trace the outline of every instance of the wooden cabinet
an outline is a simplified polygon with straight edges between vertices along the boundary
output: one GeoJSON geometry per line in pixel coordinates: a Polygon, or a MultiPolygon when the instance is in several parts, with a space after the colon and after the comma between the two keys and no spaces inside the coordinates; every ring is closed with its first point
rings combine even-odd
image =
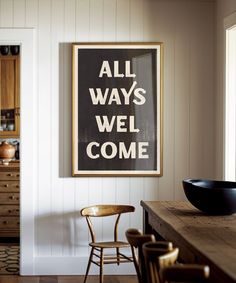
{"type": "Polygon", "coordinates": [[[19,232],[20,220],[19,216],[20,194],[20,177],[19,162],[12,162],[7,165],[0,165],[0,237],[19,237],[19,232]]]}
{"type": "Polygon", "coordinates": [[[19,55],[15,56],[11,55],[1,56],[0,54],[0,109],[1,113],[0,122],[0,136],[6,138],[19,137],[20,125],[20,64],[20,59],[19,55]]]}

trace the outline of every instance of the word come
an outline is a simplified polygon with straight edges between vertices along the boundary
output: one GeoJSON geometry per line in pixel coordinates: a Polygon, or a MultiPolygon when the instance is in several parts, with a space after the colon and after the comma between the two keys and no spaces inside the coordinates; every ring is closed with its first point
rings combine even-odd
{"type": "Polygon", "coordinates": [[[109,141],[104,143],[101,146],[100,143],[94,141],[88,144],[86,149],[88,157],[92,159],[97,159],[101,157],[101,156],[106,159],[112,159],[118,156],[120,160],[121,159],[148,159],[149,157],[148,153],[147,152],[147,148],[150,144],[147,142],[131,142],[127,147],[124,142],[119,142],[117,146],[115,143],[109,141]]]}

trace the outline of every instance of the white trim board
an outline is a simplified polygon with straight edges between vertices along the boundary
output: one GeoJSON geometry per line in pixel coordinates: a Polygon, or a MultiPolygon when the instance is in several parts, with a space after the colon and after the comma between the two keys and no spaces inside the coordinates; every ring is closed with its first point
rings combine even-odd
{"type": "Polygon", "coordinates": [[[223,51],[224,64],[223,65],[223,93],[224,97],[223,104],[223,121],[224,119],[223,128],[223,137],[224,135],[223,142],[223,175],[224,179],[227,177],[225,172],[227,164],[226,163],[227,154],[226,151],[226,145],[228,137],[226,138],[227,133],[226,116],[226,88],[229,87],[228,82],[226,79],[226,75],[229,71],[229,65],[226,58],[226,50],[227,46],[226,46],[229,40],[229,32],[236,27],[236,12],[235,12],[224,18],[223,23],[224,34],[223,41],[224,39],[223,46],[224,46],[223,51]]]}
{"type": "MultiPolygon", "coordinates": [[[[80,257],[76,256],[72,257],[70,256],[56,257],[51,256],[49,257],[35,257],[35,275],[55,275],[53,274],[60,275],[84,275],[87,267],[88,257],[80,257]]],[[[119,265],[114,264],[104,265],[104,275],[136,275],[133,263],[123,263],[119,265]]],[[[99,275],[99,268],[92,263],[90,268],[89,275],[99,275]]]]}
{"type": "Polygon", "coordinates": [[[230,28],[233,28],[236,24],[236,12],[233,13],[229,15],[230,16],[225,17],[223,22],[224,28],[224,30],[226,30],[230,28]]]}
{"type": "Polygon", "coordinates": [[[36,171],[34,170],[35,166],[34,162],[35,158],[34,141],[35,117],[35,78],[34,74],[35,68],[35,34],[34,29],[28,28],[0,28],[0,44],[15,45],[20,45],[21,62],[20,67],[20,93],[21,97],[20,102],[21,115],[20,132],[20,138],[21,142],[20,149],[20,275],[29,275],[34,274],[34,198],[35,184],[34,180],[36,171]]]}

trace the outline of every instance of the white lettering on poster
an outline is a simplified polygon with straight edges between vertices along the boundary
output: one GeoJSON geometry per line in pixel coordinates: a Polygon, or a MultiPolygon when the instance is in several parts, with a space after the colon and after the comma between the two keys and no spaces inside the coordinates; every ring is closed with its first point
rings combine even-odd
{"type": "MultiPolygon", "coordinates": [[[[149,159],[148,149],[150,143],[146,141],[135,141],[128,144],[122,141],[115,143],[111,141],[106,141],[100,144],[99,142],[93,141],[87,144],[86,150],[87,156],[91,159],[97,159],[101,157],[108,159],[112,159],[116,157],[120,159],[149,159]]],[[[93,105],[129,105],[133,103],[136,105],[141,106],[145,104],[146,100],[145,93],[146,95],[146,90],[140,87],[137,87],[138,83],[137,81],[133,81],[131,86],[128,90],[124,88],[107,88],[103,89],[99,88],[89,88],[90,97],[93,105]]],[[[122,133],[139,133],[140,129],[135,126],[136,122],[134,114],[129,116],[125,115],[110,116],[104,115],[95,115],[95,117],[97,128],[100,133],[109,133],[113,132],[122,133]]],[[[135,78],[137,75],[131,72],[131,61],[124,61],[124,72],[121,71],[120,61],[113,61],[113,65],[111,68],[109,61],[104,60],[102,63],[99,74],[99,79],[104,77],[109,78],[135,78]]]]}
{"type": "Polygon", "coordinates": [[[87,145],[87,149],[86,149],[88,157],[92,159],[97,159],[101,156],[106,159],[112,159],[116,157],[118,155],[120,160],[121,159],[138,159],[136,158],[143,159],[147,159],[150,157],[147,153],[147,148],[150,144],[147,142],[131,142],[129,146],[127,148],[124,142],[119,142],[118,145],[112,142],[109,141],[104,143],[100,146],[100,144],[96,142],[91,142],[87,145]]]}
{"type": "Polygon", "coordinates": [[[112,75],[112,71],[110,66],[109,61],[103,61],[100,71],[99,76],[100,78],[104,76],[105,75],[110,78],[113,77],[121,77],[119,78],[128,77],[135,77],[136,75],[131,73],[130,62],[131,61],[125,61],[125,74],[121,73],[120,72],[120,62],[118,61],[114,61],[113,63],[114,75],[112,75]]]}
{"type": "Polygon", "coordinates": [[[135,123],[134,116],[126,116],[124,115],[112,116],[110,120],[109,120],[108,116],[104,115],[105,116],[95,116],[99,132],[112,132],[114,126],[115,120],[116,122],[116,131],[119,132],[128,132],[126,131],[133,132],[139,132],[139,129],[135,128],[135,123]],[[127,126],[127,120],[129,120],[129,126],[127,126]]]}
{"type": "Polygon", "coordinates": [[[104,105],[111,105],[114,101],[116,105],[122,105],[122,100],[124,105],[129,105],[130,103],[130,98],[133,92],[134,98],[132,101],[134,104],[139,105],[143,105],[146,101],[146,99],[144,95],[141,94],[146,94],[146,90],[142,88],[138,88],[134,89],[138,82],[134,81],[131,87],[128,92],[125,88],[121,88],[120,91],[116,88],[111,88],[113,89],[106,88],[104,92],[103,92],[101,88],[89,88],[89,91],[90,95],[93,105],[99,105],[97,104],[104,105]]]}

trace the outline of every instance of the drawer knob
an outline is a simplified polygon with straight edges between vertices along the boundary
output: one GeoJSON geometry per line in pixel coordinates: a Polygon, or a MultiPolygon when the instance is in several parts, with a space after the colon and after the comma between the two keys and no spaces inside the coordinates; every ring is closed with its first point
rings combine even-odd
{"type": "Polygon", "coordinates": [[[19,177],[21,175],[18,174],[15,176],[19,177]]]}
{"type": "Polygon", "coordinates": [[[5,184],[5,187],[8,188],[9,186],[9,184],[5,184]]]}
{"type": "Polygon", "coordinates": [[[14,174],[10,173],[6,176],[12,177],[13,175],[14,174]]]}
{"type": "Polygon", "coordinates": [[[7,221],[3,221],[3,224],[8,224],[10,222],[7,221]]]}
{"type": "Polygon", "coordinates": [[[14,200],[15,198],[15,196],[13,195],[8,198],[14,200]]]}

